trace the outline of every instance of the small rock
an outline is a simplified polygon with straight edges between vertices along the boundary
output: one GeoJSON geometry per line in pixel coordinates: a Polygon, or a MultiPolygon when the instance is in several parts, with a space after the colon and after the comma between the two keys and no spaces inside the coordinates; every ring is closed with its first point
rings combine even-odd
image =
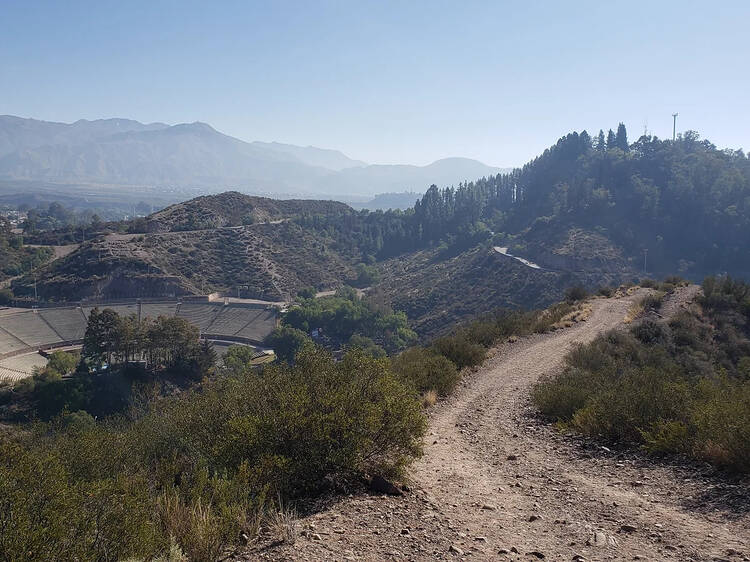
{"type": "Polygon", "coordinates": [[[497,509],[497,507],[491,504],[483,504],[481,507],[482,510],[492,511],[496,511],[497,509]]]}
{"type": "Polygon", "coordinates": [[[579,554],[574,554],[572,558],[573,561],[579,562],[583,562],[585,561],[585,557],[583,555],[579,554]]]}
{"type": "Polygon", "coordinates": [[[498,554],[505,555],[509,554],[511,552],[507,549],[503,548],[498,551],[498,554]]]}
{"type": "Polygon", "coordinates": [[[486,537],[482,536],[478,536],[473,539],[476,541],[481,542],[485,542],[487,541],[486,537]]]}
{"type": "Polygon", "coordinates": [[[511,454],[507,456],[507,460],[512,461],[517,460],[517,455],[513,454],[511,454]]]}
{"type": "Polygon", "coordinates": [[[400,534],[405,536],[410,534],[409,530],[407,529],[402,529],[400,534]]]}
{"type": "Polygon", "coordinates": [[[449,552],[455,554],[459,556],[461,556],[465,553],[462,549],[455,545],[451,545],[449,548],[449,552]]]}
{"type": "Polygon", "coordinates": [[[620,528],[621,531],[627,533],[632,533],[636,531],[638,529],[634,526],[629,524],[622,524],[620,528]]]}
{"type": "Polygon", "coordinates": [[[311,536],[312,539],[318,541],[322,540],[321,535],[317,533],[313,533],[311,536]]]}
{"type": "Polygon", "coordinates": [[[538,551],[529,551],[531,552],[527,552],[527,555],[535,557],[539,559],[544,559],[545,557],[546,556],[542,553],[538,551]]]}
{"type": "Polygon", "coordinates": [[[518,554],[519,552],[516,547],[511,547],[510,551],[513,553],[514,553],[518,554]]]}
{"type": "Polygon", "coordinates": [[[528,519],[529,522],[533,522],[538,520],[542,518],[541,517],[537,515],[531,515],[528,519]]]}

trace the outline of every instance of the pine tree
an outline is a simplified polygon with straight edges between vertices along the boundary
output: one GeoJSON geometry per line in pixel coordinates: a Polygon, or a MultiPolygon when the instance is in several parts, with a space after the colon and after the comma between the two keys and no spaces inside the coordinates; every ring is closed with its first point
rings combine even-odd
{"type": "Polygon", "coordinates": [[[605,138],[603,130],[600,129],[597,139],[596,144],[596,150],[600,152],[604,152],[606,149],[606,145],[605,138]]]}
{"type": "Polygon", "coordinates": [[[624,151],[628,151],[629,147],[627,139],[627,134],[625,126],[621,121],[618,126],[615,141],[615,145],[619,148],[624,151]]]}
{"type": "Polygon", "coordinates": [[[611,149],[615,148],[616,144],[616,140],[614,132],[610,129],[609,130],[607,136],[607,145],[606,145],[608,150],[611,149]]]}

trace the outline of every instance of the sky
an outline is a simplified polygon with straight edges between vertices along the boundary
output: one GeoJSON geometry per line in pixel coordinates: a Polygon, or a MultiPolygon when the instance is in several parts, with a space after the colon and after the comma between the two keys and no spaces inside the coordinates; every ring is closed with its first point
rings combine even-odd
{"type": "Polygon", "coordinates": [[[501,167],[522,165],[571,130],[595,132],[625,123],[632,141],[646,130],[660,137],[672,136],[672,114],[678,112],[677,131],[694,130],[721,147],[750,149],[750,1],[544,2],[375,0],[323,1],[152,1],[38,2],[31,0],[0,0],[0,113],[64,122],[111,117],[171,123],[203,121],[236,138],[335,148],[366,162],[426,164],[442,157],[463,156],[501,167]]]}

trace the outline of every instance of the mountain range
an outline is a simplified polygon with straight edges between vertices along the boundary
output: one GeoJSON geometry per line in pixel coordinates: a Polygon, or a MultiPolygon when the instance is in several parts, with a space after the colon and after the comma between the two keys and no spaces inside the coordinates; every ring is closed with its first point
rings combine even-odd
{"type": "Polygon", "coordinates": [[[298,146],[274,142],[247,142],[224,134],[201,122],[172,125],[161,123],[146,124],[126,119],[80,120],[70,124],[7,116],[0,116],[0,181],[33,181],[63,184],[197,189],[209,192],[233,188],[242,191],[272,195],[372,195],[384,192],[423,191],[432,184],[449,185],[504,171],[474,160],[463,158],[447,158],[425,166],[403,165],[369,165],[335,150],[298,146]]]}

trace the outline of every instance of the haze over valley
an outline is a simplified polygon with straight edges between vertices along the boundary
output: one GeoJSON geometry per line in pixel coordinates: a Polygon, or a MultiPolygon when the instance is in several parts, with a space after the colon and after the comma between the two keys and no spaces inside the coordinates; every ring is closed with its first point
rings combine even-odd
{"type": "Polygon", "coordinates": [[[403,165],[369,165],[335,150],[296,146],[273,142],[247,142],[222,134],[207,124],[198,122],[168,126],[162,123],[145,124],[126,119],[80,120],[70,124],[48,122],[0,115],[0,193],[12,194],[18,191],[44,191],[44,185],[53,185],[55,189],[79,195],[92,187],[103,187],[114,197],[135,187],[144,193],[144,198],[160,198],[165,190],[184,194],[218,192],[230,189],[267,196],[325,197],[364,201],[377,194],[392,192],[424,191],[430,184],[451,185],[504,171],[467,158],[446,158],[425,166],[403,165]]]}

